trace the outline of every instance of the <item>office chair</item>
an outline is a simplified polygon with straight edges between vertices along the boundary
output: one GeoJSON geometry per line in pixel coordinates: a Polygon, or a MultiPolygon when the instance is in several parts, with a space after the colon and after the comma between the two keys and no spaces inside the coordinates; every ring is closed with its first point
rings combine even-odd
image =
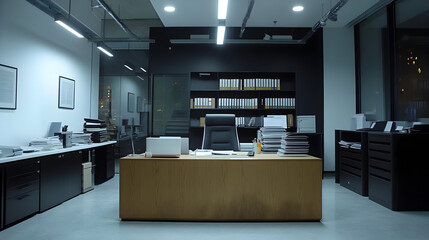
{"type": "Polygon", "coordinates": [[[202,149],[225,150],[230,150],[239,151],[240,149],[239,141],[238,137],[237,130],[235,123],[235,114],[206,114],[205,120],[204,133],[202,145],[202,149]]]}

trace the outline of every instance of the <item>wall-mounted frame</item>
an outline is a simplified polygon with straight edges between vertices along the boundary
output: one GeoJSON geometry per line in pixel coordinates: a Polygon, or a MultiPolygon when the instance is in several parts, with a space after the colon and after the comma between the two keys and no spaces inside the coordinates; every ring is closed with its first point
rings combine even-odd
{"type": "Polygon", "coordinates": [[[59,108],[70,109],[74,109],[75,105],[75,80],[61,76],[59,78],[59,89],[58,102],[58,106],[59,108]]]}
{"type": "Polygon", "coordinates": [[[133,113],[134,113],[135,109],[135,94],[130,92],[128,92],[128,112],[133,113]]]}
{"type": "Polygon", "coordinates": [[[10,109],[15,110],[17,107],[17,83],[18,69],[14,67],[9,66],[0,64],[0,109],[10,109]]]}

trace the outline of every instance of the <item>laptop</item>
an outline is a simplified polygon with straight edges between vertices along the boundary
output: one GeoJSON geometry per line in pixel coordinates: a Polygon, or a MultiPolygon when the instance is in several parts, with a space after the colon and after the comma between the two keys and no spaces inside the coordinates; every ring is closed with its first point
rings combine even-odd
{"type": "Polygon", "coordinates": [[[181,138],[179,137],[149,137],[147,138],[146,139],[146,153],[151,153],[152,157],[179,157],[181,154],[181,145],[182,147],[181,138]]]}

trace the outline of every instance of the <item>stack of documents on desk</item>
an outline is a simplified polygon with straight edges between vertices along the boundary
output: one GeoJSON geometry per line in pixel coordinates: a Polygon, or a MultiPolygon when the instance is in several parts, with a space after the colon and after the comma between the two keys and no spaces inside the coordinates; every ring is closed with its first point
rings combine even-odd
{"type": "Polygon", "coordinates": [[[347,148],[357,149],[360,150],[361,148],[361,143],[359,142],[349,142],[342,140],[339,143],[340,147],[347,148]]]}
{"type": "Polygon", "coordinates": [[[276,153],[281,146],[281,140],[284,135],[285,137],[286,131],[285,133],[285,128],[279,127],[264,127],[260,128],[260,135],[261,141],[262,153],[276,153]]]}
{"type": "Polygon", "coordinates": [[[39,148],[42,150],[50,150],[58,148],[63,148],[63,143],[60,141],[59,136],[52,136],[52,137],[32,139],[29,144],[31,146],[39,148]]]}
{"type": "Polygon", "coordinates": [[[0,146],[0,157],[6,157],[17,156],[22,155],[23,151],[20,147],[16,146],[0,146]]]}
{"type": "Polygon", "coordinates": [[[301,135],[294,133],[289,132],[283,137],[282,138],[281,143],[281,147],[278,151],[277,154],[280,156],[304,156],[308,155],[309,151],[309,147],[308,136],[302,135],[301,135]]]}
{"type": "Polygon", "coordinates": [[[72,133],[72,143],[75,144],[88,144],[92,143],[91,137],[91,133],[72,133]]]}
{"type": "Polygon", "coordinates": [[[104,120],[84,118],[85,121],[84,126],[84,132],[86,133],[90,133],[92,142],[98,143],[102,142],[107,141],[107,126],[104,120]]]}

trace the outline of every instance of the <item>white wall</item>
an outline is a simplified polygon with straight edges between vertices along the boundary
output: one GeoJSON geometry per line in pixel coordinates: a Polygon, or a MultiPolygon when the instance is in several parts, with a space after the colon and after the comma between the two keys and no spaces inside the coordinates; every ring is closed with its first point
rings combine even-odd
{"type": "Polygon", "coordinates": [[[356,100],[355,81],[355,65],[354,42],[354,32],[353,28],[324,28],[324,37],[323,41],[324,47],[324,171],[335,171],[335,129],[350,129],[350,122],[351,118],[355,113],[356,100]]]}
{"type": "Polygon", "coordinates": [[[70,126],[69,130],[77,132],[83,131],[83,117],[98,117],[98,60],[99,56],[92,43],[85,39],[79,39],[75,37],[54,22],[52,18],[24,0],[17,0],[13,1],[0,1],[0,63],[18,68],[17,110],[8,110],[0,109],[0,145],[27,145],[30,139],[37,137],[44,137],[48,131],[50,122],[59,121],[70,126]],[[64,76],[75,80],[75,108],[71,110],[58,108],[58,88],[59,76],[64,76]],[[96,60],[92,64],[92,59],[96,60]]]}

